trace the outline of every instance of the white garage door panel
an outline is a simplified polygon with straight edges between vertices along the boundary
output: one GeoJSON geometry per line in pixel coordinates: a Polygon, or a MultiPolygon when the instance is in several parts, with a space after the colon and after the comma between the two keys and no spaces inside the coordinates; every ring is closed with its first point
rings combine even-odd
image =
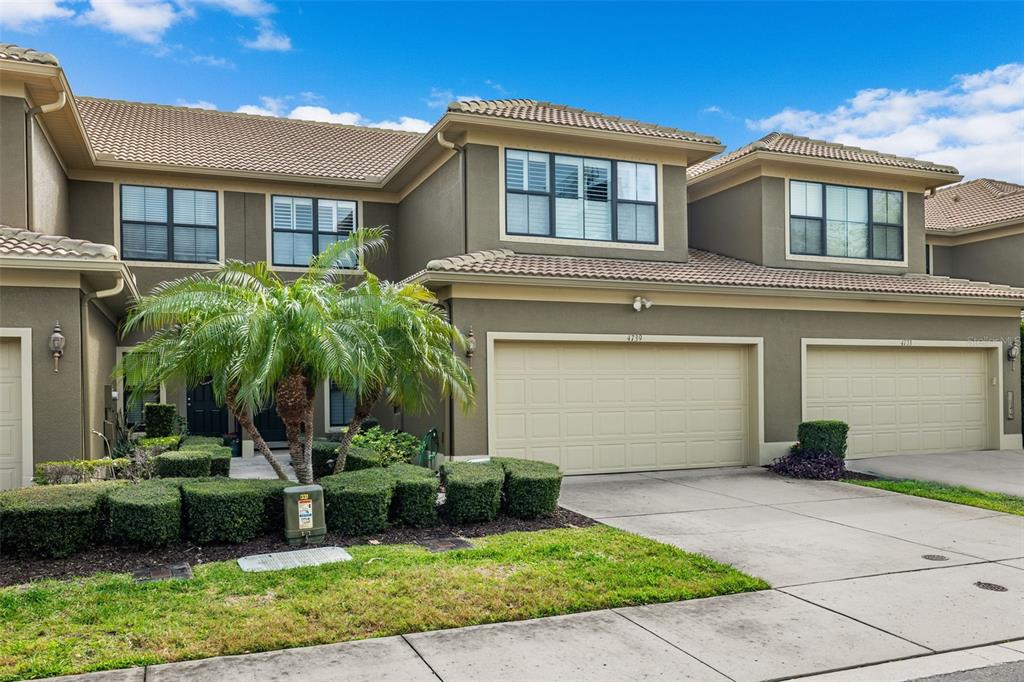
{"type": "Polygon", "coordinates": [[[493,419],[495,454],[545,460],[558,464],[567,474],[745,464],[748,416],[748,351],[742,346],[498,341],[495,346],[494,371],[493,419]]]}
{"type": "Polygon", "coordinates": [[[21,486],[22,470],[22,416],[21,394],[22,389],[20,339],[0,338],[0,490],[10,489],[21,486]]]}
{"type": "Polygon", "coordinates": [[[986,350],[966,348],[830,347],[808,348],[805,389],[806,419],[839,419],[850,424],[849,457],[865,457],[917,452],[936,452],[987,448],[991,413],[988,403],[986,350]]]}

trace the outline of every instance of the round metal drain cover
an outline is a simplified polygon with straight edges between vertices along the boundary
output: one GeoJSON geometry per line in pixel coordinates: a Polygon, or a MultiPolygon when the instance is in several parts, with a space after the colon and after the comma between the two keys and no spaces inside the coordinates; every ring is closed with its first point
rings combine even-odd
{"type": "Polygon", "coordinates": [[[923,559],[931,561],[948,561],[948,557],[943,555],[933,554],[922,555],[923,559]]]}
{"type": "Polygon", "coordinates": [[[1001,592],[1006,592],[1007,588],[1001,585],[980,581],[974,583],[975,586],[981,589],[990,591],[1001,592]]]}

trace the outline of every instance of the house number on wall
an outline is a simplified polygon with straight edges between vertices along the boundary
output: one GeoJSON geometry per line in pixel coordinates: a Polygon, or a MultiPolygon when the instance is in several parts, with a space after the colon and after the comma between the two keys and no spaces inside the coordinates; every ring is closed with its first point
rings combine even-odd
{"type": "Polygon", "coordinates": [[[912,347],[914,342],[910,339],[902,339],[900,340],[899,341],[899,346],[902,347],[912,347]]]}
{"type": "Polygon", "coordinates": [[[632,343],[638,343],[643,341],[643,334],[628,334],[626,341],[632,343]]]}

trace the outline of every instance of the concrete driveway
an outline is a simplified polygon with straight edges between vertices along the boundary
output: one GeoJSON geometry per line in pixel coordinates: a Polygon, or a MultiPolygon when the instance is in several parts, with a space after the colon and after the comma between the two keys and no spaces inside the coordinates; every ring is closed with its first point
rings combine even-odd
{"type": "Polygon", "coordinates": [[[911,479],[963,486],[1024,497],[1024,450],[980,451],[953,453],[890,456],[848,460],[847,465],[851,470],[891,479],[911,479]]]}

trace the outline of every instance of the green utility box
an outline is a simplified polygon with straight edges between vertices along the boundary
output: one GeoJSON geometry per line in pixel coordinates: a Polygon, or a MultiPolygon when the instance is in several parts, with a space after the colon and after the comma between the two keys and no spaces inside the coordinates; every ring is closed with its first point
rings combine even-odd
{"type": "Polygon", "coordinates": [[[325,540],[326,532],[323,489],[318,485],[291,486],[284,490],[285,519],[285,536],[290,545],[319,544],[325,540]]]}

